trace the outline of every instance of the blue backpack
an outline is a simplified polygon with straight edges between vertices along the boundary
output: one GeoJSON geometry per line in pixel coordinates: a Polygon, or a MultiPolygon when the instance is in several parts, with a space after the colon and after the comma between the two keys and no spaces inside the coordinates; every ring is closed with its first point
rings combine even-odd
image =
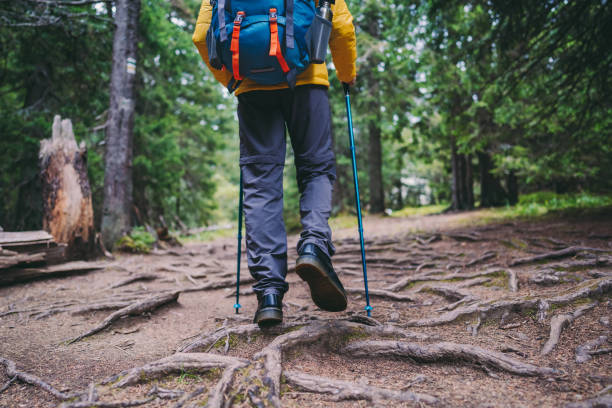
{"type": "Polygon", "coordinates": [[[228,69],[233,75],[227,89],[232,92],[239,86],[243,78],[248,78],[260,84],[271,85],[287,82],[293,89],[298,74],[306,69],[310,63],[307,35],[316,13],[313,0],[210,0],[213,7],[211,24],[206,37],[209,61],[214,69],[228,69]]]}

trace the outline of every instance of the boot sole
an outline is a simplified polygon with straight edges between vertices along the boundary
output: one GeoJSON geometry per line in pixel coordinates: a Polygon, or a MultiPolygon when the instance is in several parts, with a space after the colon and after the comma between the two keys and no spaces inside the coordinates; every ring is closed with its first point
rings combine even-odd
{"type": "Polygon", "coordinates": [[[276,308],[265,308],[258,311],[253,322],[257,324],[261,327],[266,327],[282,323],[283,315],[282,311],[276,308]]]}
{"type": "Polygon", "coordinates": [[[305,255],[299,258],[296,265],[296,272],[309,286],[313,302],[322,310],[333,312],[339,312],[347,309],[347,299],[344,291],[340,288],[328,277],[324,266],[320,263],[316,257],[305,255]]]}

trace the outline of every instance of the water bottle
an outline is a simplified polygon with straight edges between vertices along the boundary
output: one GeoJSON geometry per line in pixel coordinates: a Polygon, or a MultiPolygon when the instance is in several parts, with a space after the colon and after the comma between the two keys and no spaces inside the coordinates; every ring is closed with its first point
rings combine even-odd
{"type": "Polygon", "coordinates": [[[319,5],[311,26],[307,34],[307,40],[310,45],[310,59],[312,63],[324,63],[327,52],[328,44],[332,28],[332,19],[333,15],[331,10],[331,6],[334,2],[334,0],[320,0],[319,5]]]}

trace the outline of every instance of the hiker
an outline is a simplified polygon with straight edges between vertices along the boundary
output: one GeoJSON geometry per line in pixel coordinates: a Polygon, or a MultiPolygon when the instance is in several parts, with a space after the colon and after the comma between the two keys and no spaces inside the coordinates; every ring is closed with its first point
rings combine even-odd
{"type": "MultiPolygon", "coordinates": [[[[259,305],[253,321],[262,327],[282,322],[282,297],[289,288],[285,280],[287,269],[287,241],[283,215],[283,172],[286,148],[285,126],[289,133],[294,153],[300,199],[300,215],[303,228],[297,247],[296,273],[309,284],[312,300],[320,309],[337,312],[347,308],[346,293],[332,266],[331,259],[335,251],[328,222],[331,211],[332,187],[336,176],[335,159],[332,147],[332,125],[328,91],[328,72],[324,62],[300,67],[300,59],[295,60],[296,48],[305,43],[304,37],[310,21],[299,21],[301,16],[310,14],[316,5],[299,0],[270,0],[266,2],[250,0],[203,0],[193,39],[204,61],[217,80],[237,96],[240,145],[240,165],[243,179],[247,258],[250,272],[257,281],[253,288],[257,295],[259,305]],[[270,52],[262,53],[263,57],[253,57],[253,47],[248,44],[270,43],[270,52]],[[269,39],[248,38],[255,29],[254,24],[266,24],[258,30],[269,30],[269,39]],[[270,84],[266,72],[275,69],[284,75],[281,81],[270,84]],[[250,61],[249,58],[266,58],[272,56],[271,68],[261,68],[261,61],[250,61]],[[225,52],[214,34],[227,41],[225,52]],[[219,64],[224,54],[231,57],[230,63],[219,64]],[[232,26],[232,30],[219,28],[223,24],[232,26]],[[286,61],[292,58],[295,69],[286,61]],[[226,49],[231,42],[231,53],[226,49]],[[259,11],[241,11],[248,8],[259,11]]],[[[332,22],[320,24],[331,28],[329,45],[339,81],[353,86],[356,78],[356,40],[352,17],[344,0],[335,0],[335,4],[317,2],[317,17],[311,21],[320,21],[322,15],[332,22]]],[[[328,47],[325,39],[323,58],[328,47]]]]}

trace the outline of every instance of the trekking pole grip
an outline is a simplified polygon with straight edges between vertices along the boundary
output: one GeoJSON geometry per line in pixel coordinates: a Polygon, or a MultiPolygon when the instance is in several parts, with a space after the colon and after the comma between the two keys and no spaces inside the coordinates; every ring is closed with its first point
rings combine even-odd
{"type": "Polygon", "coordinates": [[[345,95],[351,94],[350,93],[350,85],[348,83],[344,83],[344,82],[342,83],[345,95]]]}

